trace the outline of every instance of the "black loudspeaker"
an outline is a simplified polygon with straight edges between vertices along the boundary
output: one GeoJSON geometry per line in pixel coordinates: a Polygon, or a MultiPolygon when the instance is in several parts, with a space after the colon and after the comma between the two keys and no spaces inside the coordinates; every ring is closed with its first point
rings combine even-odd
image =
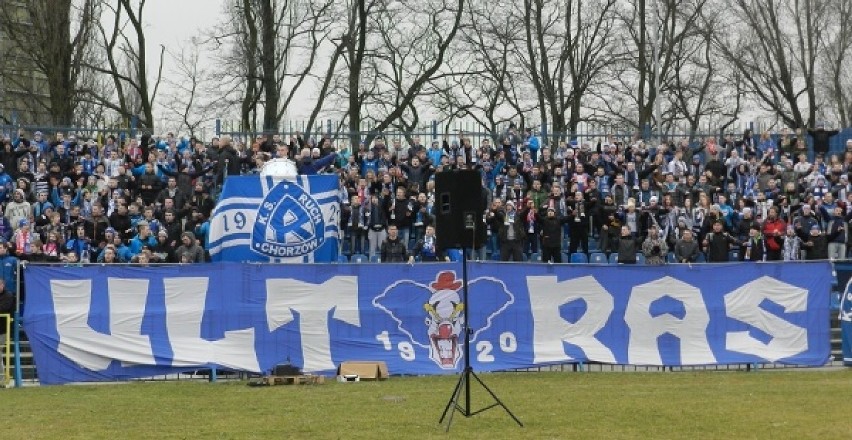
{"type": "Polygon", "coordinates": [[[460,248],[478,248],[484,245],[486,240],[486,228],[483,216],[485,210],[480,172],[473,170],[461,170],[440,172],[435,175],[435,191],[436,195],[435,208],[437,244],[441,249],[460,248]]]}

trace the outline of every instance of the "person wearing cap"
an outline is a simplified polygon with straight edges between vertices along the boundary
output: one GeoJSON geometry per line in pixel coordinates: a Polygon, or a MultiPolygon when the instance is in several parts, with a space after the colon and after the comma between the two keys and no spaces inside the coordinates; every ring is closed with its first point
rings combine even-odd
{"type": "Polygon", "coordinates": [[[803,242],[803,249],[806,250],[806,260],[826,260],[829,258],[828,247],[828,242],[840,233],[839,231],[831,236],[825,236],[818,225],[813,225],[808,234],[800,237],[803,242]]]}
{"type": "Polygon", "coordinates": [[[15,253],[19,258],[29,254],[32,249],[32,242],[34,238],[29,220],[25,219],[21,219],[18,223],[18,227],[13,235],[12,240],[15,246],[15,253]]]}
{"type": "Polygon", "coordinates": [[[526,231],[523,226],[523,221],[512,200],[506,201],[506,211],[500,210],[496,212],[494,221],[501,226],[498,233],[500,250],[500,261],[523,261],[523,244],[526,238],[526,231]]]}
{"type": "MultiPolygon", "coordinates": [[[[819,219],[809,204],[805,203],[801,208],[798,215],[794,217],[792,224],[796,234],[798,236],[805,242],[813,226],[819,227],[820,222],[819,219]]],[[[807,247],[802,249],[807,251],[807,247]]]]}
{"type": "Polygon", "coordinates": [[[176,250],[169,240],[168,233],[164,230],[160,230],[156,236],[157,244],[152,249],[152,256],[154,261],[160,263],[170,263],[179,262],[176,258],[176,250]]]}
{"type": "Polygon", "coordinates": [[[562,237],[563,225],[570,222],[567,216],[558,217],[556,207],[547,206],[542,209],[546,212],[544,216],[539,216],[539,233],[541,245],[541,261],[547,263],[562,263],[562,237]]]}
{"type": "Polygon", "coordinates": [[[755,223],[751,225],[747,238],[740,243],[739,261],[750,261],[754,262],[761,261],[765,261],[765,243],[761,234],[761,226],[755,223]]]}
{"type": "Polygon", "coordinates": [[[723,221],[718,219],[713,222],[712,231],[705,235],[703,243],[707,257],[707,262],[711,263],[718,262],[728,262],[731,246],[739,244],[736,239],[723,229],[723,221]]]}

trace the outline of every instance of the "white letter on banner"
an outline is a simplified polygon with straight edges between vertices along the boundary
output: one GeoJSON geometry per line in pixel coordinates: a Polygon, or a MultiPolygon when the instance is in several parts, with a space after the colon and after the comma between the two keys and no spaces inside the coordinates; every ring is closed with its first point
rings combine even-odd
{"type": "Polygon", "coordinates": [[[255,334],[253,328],[223,332],[224,336],[221,340],[209,341],[201,338],[201,325],[205,307],[209,279],[205,277],[164,278],[167,333],[173,352],[172,367],[188,367],[205,365],[210,363],[241,370],[261,372],[255,350],[255,334]]]}
{"type": "Polygon", "coordinates": [[[298,312],[300,319],[300,330],[305,371],[315,371],[330,370],[335,368],[331,355],[328,314],[334,308],[333,318],[360,327],[357,276],[337,276],[320,285],[292,279],[267,279],[267,304],[266,308],[269,331],[273,331],[294,320],[292,311],[298,312]]]}
{"type": "Polygon", "coordinates": [[[681,365],[698,365],[715,363],[716,359],[709,345],[706,335],[706,330],[709,324],[709,315],[699,288],[667,276],[658,280],[634,287],[626,308],[625,321],[630,329],[630,337],[628,351],[628,363],[639,365],[661,365],[662,361],[657,340],[659,336],[668,333],[680,339],[681,365]],[[679,300],[683,305],[685,312],[684,318],[680,319],[669,314],[653,317],[649,314],[652,302],[667,296],[679,300]]]}
{"type": "Polygon", "coordinates": [[[749,335],[748,331],[727,332],[726,346],[728,350],[759,356],[771,362],[801,353],[808,349],[807,330],[781,318],[760,308],[760,304],[765,300],[769,300],[784,307],[786,313],[807,311],[808,291],[804,289],[782,282],[768,276],[763,276],[725,295],[725,303],[727,316],[759,329],[773,338],[767,344],[749,335]]]}
{"type": "Polygon", "coordinates": [[[109,335],[94,331],[88,324],[92,300],[92,280],[50,280],[51,291],[59,338],[58,352],[83,367],[95,371],[100,371],[109,367],[113,360],[119,360],[125,365],[155,365],[149,336],[141,334],[141,327],[148,295],[148,280],[133,279],[108,278],[109,316],[109,335]]]}
{"type": "Polygon", "coordinates": [[[594,336],[606,323],[613,309],[614,299],[591,275],[558,283],[556,276],[528,276],[527,283],[533,318],[534,362],[540,363],[572,360],[565,352],[562,342],[567,342],[582,348],[588,359],[597,362],[615,363],[613,352],[594,336]],[[569,323],[560,316],[559,308],[563,305],[579,299],[585,300],[587,306],[585,314],[575,323],[569,323]]]}

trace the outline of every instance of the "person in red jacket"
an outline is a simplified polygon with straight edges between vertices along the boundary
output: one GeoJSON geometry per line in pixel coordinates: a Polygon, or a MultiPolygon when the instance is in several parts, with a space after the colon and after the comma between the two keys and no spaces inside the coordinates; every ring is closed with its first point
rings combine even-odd
{"type": "Polygon", "coordinates": [[[766,251],[765,261],[773,261],[782,260],[783,252],[783,238],[786,232],[786,224],[783,220],[779,218],[778,212],[778,208],[773,206],[768,209],[767,218],[763,225],[763,232],[766,251]]]}

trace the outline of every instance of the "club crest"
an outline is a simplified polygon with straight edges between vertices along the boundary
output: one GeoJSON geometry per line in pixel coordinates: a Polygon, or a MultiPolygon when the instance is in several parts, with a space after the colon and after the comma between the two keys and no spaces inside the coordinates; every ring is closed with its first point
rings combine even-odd
{"type": "Polygon", "coordinates": [[[296,257],[309,254],[321,246],[324,241],[325,224],[322,211],[318,202],[300,186],[294,182],[285,180],[279,183],[270,190],[259,207],[252,233],[252,251],[270,257],[296,257]]]}

